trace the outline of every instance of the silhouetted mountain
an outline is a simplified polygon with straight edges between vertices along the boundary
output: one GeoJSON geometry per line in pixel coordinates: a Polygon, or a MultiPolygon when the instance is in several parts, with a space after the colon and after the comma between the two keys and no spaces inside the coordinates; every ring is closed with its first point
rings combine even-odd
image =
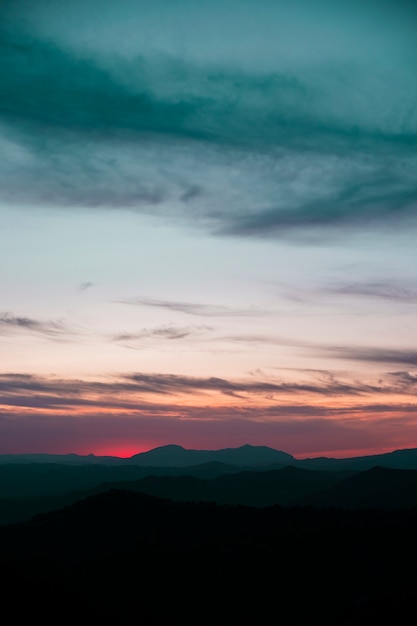
{"type": "Polygon", "coordinates": [[[48,624],[57,623],[56,599],[60,601],[59,612],[65,619],[122,624],[138,623],[163,625],[179,622],[187,626],[195,623],[265,624],[274,616],[285,626],[300,626],[312,622],[327,626],[355,624],[403,623],[413,611],[415,604],[415,581],[409,570],[417,556],[415,536],[417,510],[395,511],[346,511],[305,507],[264,507],[221,506],[210,503],[178,503],[128,491],[113,490],[88,498],[62,510],[34,518],[32,522],[0,528],[0,566],[6,574],[2,587],[4,606],[17,592],[22,600],[14,605],[14,617],[48,624]]]}
{"type": "Polygon", "coordinates": [[[276,469],[288,465],[295,465],[304,469],[337,470],[352,470],[359,471],[371,468],[375,466],[388,467],[399,469],[417,469],[417,449],[395,450],[391,452],[382,454],[338,459],[327,457],[296,459],[288,453],[263,446],[254,446],[246,445],[236,448],[231,448],[216,450],[189,450],[177,445],[167,445],[126,458],[110,456],[96,456],[92,454],[84,456],[75,454],[58,455],[42,454],[0,455],[0,466],[7,464],[40,464],[44,465],[49,463],[80,466],[91,465],[122,466],[136,465],[141,467],[173,469],[183,467],[190,467],[212,463],[221,463],[230,467],[249,468],[276,469]]]}
{"type": "Polygon", "coordinates": [[[148,462],[186,463],[196,459],[211,458],[209,451],[187,451],[177,446],[165,446],[140,456],[144,464],[137,463],[134,456],[129,463],[111,464],[92,463],[86,464],[38,463],[0,464],[0,525],[29,520],[32,516],[68,506],[90,494],[100,493],[116,487],[142,492],[176,501],[205,502],[256,507],[306,505],[318,507],[357,508],[369,507],[390,508],[402,508],[417,505],[417,470],[367,470],[368,463],[376,458],[382,459],[392,464],[410,464],[416,456],[416,450],[406,450],[379,456],[348,460],[318,459],[298,461],[293,458],[290,465],[271,470],[269,465],[259,465],[243,472],[238,462],[246,463],[269,459],[286,453],[247,446],[241,448],[214,451],[212,455],[231,459],[236,465],[210,460],[197,466],[150,466],[148,462]]]}
{"type": "Polygon", "coordinates": [[[249,469],[276,469],[289,465],[295,465],[304,469],[335,470],[352,470],[359,471],[371,468],[375,466],[388,467],[399,469],[417,469],[417,449],[395,450],[391,452],[382,454],[338,459],[328,457],[296,459],[288,453],[263,446],[254,446],[246,445],[236,448],[231,448],[216,450],[189,450],[177,445],[167,445],[126,458],[110,456],[96,456],[92,454],[84,456],[75,454],[58,455],[42,454],[0,455],[0,466],[7,464],[40,464],[44,465],[49,463],[82,466],[88,465],[127,466],[135,465],[145,468],[165,468],[171,470],[177,468],[199,466],[211,463],[222,463],[230,468],[235,467],[249,469]]]}
{"type": "MultiPolygon", "coordinates": [[[[290,466],[277,470],[235,472],[211,478],[187,475],[188,467],[178,470],[182,475],[175,476],[163,475],[163,468],[159,468],[160,474],[147,475],[143,468],[129,467],[79,467],[48,464],[44,466],[37,464],[31,473],[31,466],[18,466],[15,475],[11,465],[11,478],[8,483],[4,479],[1,488],[6,494],[0,502],[0,524],[8,524],[28,520],[38,513],[45,513],[73,503],[88,496],[117,488],[140,492],[176,501],[204,502],[255,507],[306,505],[348,509],[376,507],[388,509],[417,506],[417,470],[393,470],[385,468],[374,468],[365,472],[308,470],[290,466]]],[[[207,466],[197,466],[202,469],[201,476],[206,476],[207,466]]],[[[3,466],[0,470],[0,474],[10,466],[3,466]]],[[[219,468],[210,466],[210,470],[219,468]]]]}
{"type": "Polygon", "coordinates": [[[35,464],[58,463],[69,465],[79,465],[102,464],[106,464],[107,465],[124,463],[126,459],[118,457],[108,456],[96,456],[92,454],[87,455],[69,454],[65,454],[61,455],[57,454],[4,454],[0,456],[0,465],[7,464],[35,464]]]}
{"type": "Polygon", "coordinates": [[[177,467],[187,467],[210,462],[216,462],[225,463],[231,465],[252,467],[257,466],[268,466],[274,463],[278,463],[282,465],[287,465],[294,460],[293,456],[289,454],[263,446],[253,446],[247,445],[237,448],[232,448],[208,451],[204,450],[189,450],[177,445],[167,445],[133,456],[131,461],[142,466],[177,467]]]}
{"type": "MultiPolygon", "coordinates": [[[[36,472],[30,473],[30,466],[23,468],[18,465],[18,484],[13,474],[8,486],[4,483],[2,487],[11,500],[10,493],[14,490],[20,495],[17,507],[8,507],[3,510],[0,502],[0,524],[27,520],[37,513],[50,511],[72,503],[91,494],[106,491],[112,488],[133,490],[177,501],[205,501],[223,504],[236,504],[259,507],[277,504],[288,506],[304,496],[317,492],[342,481],[350,472],[325,472],[304,470],[290,466],[279,470],[251,471],[231,473],[209,479],[207,466],[198,466],[192,470],[206,478],[184,474],[189,470],[183,467],[181,476],[173,476],[153,475],[136,478],[137,470],[125,472],[120,468],[79,468],[50,465],[36,465],[36,472]],[[54,478],[48,483],[50,472],[54,478]]],[[[208,468],[218,470],[220,466],[208,464],[208,468]]]]}
{"type": "Polygon", "coordinates": [[[378,455],[371,455],[359,457],[337,459],[325,457],[297,460],[296,462],[297,466],[307,469],[336,470],[346,470],[363,471],[377,466],[395,469],[417,469],[417,449],[404,449],[378,455]]]}
{"type": "Polygon", "coordinates": [[[336,472],[313,472],[292,467],[282,469],[259,472],[244,472],[226,475],[208,480],[204,480],[192,477],[161,477],[149,476],[133,483],[118,484],[113,486],[119,488],[126,488],[177,501],[202,501],[215,502],[219,504],[238,505],[254,507],[264,507],[274,505],[289,506],[303,497],[341,482],[349,474],[336,472]]]}
{"type": "Polygon", "coordinates": [[[142,469],[132,466],[121,466],[91,465],[81,466],[67,465],[60,463],[0,465],[0,497],[9,498],[22,498],[57,495],[73,490],[88,489],[102,482],[122,480],[134,480],[142,477],[146,474],[142,469]]]}
{"type": "Polygon", "coordinates": [[[117,482],[129,480],[136,480],[149,475],[177,476],[186,474],[190,476],[213,478],[224,474],[240,472],[241,468],[220,463],[213,462],[184,469],[184,468],[144,467],[134,465],[88,465],[78,466],[52,463],[18,464],[0,465],[0,498],[22,498],[59,495],[65,492],[76,490],[85,490],[104,482],[117,482]]]}
{"type": "Polygon", "coordinates": [[[374,508],[393,509],[417,507],[417,470],[401,470],[378,467],[374,467],[349,477],[335,485],[331,486],[322,492],[316,493],[303,499],[302,503],[322,507],[333,507],[345,509],[353,509],[374,508]]]}
{"type": "Polygon", "coordinates": [[[189,450],[177,445],[166,445],[152,450],[134,455],[129,458],[122,458],[110,456],[99,457],[92,454],[85,456],[73,454],[61,455],[35,454],[11,455],[0,455],[0,465],[5,464],[62,463],[68,465],[139,465],[143,467],[167,467],[171,468],[201,465],[214,462],[239,467],[260,467],[275,464],[286,465],[294,460],[293,455],[267,447],[246,445],[236,448],[231,448],[216,450],[189,450]]]}

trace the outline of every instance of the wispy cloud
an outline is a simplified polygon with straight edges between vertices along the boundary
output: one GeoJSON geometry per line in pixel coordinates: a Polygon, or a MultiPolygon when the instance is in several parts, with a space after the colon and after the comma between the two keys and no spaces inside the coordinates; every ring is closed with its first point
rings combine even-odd
{"type": "Polygon", "coordinates": [[[343,279],[314,284],[308,286],[304,284],[294,285],[285,284],[278,285],[281,297],[297,304],[305,304],[309,306],[336,306],[340,303],[344,306],[353,306],[355,302],[365,301],[373,302],[379,301],[394,304],[416,305],[417,301],[417,287],[414,282],[405,280],[400,277],[396,279],[356,280],[347,281],[343,279]]]}
{"type": "Polygon", "coordinates": [[[94,286],[94,283],[92,282],[87,281],[80,284],[78,288],[79,291],[82,292],[87,290],[94,286]]]}
{"type": "Polygon", "coordinates": [[[362,297],[373,298],[395,302],[400,302],[412,304],[417,303],[417,288],[403,285],[397,281],[382,280],[371,282],[357,282],[343,283],[322,288],[324,292],[331,294],[362,297]]]}
{"type": "Polygon", "coordinates": [[[121,299],[118,302],[122,304],[166,309],[191,315],[206,317],[247,317],[268,315],[268,312],[263,310],[254,308],[244,309],[219,305],[173,301],[168,301],[143,297],[138,297],[121,299]]]}
{"type": "Polygon", "coordinates": [[[317,394],[329,396],[336,395],[359,395],[363,393],[372,393],[379,392],[380,388],[376,386],[354,383],[345,383],[330,377],[325,380],[298,383],[275,380],[250,380],[232,381],[216,377],[204,378],[189,377],[176,375],[142,374],[133,374],[128,378],[136,383],[138,387],[158,393],[192,393],[210,391],[215,391],[227,395],[234,395],[255,394],[266,395],[271,398],[276,394],[317,394]]]}
{"type": "Polygon", "coordinates": [[[0,312],[0,335],[9,335],[17,333],[26,332],[37,334],[52,340],[59,341],[68,339],[76,333],[71,329],[62,321],[41,321],[33,318],[17,316],[11,314],[7,312],[0,312]]]}
{"type": "Polygon", "coordinates": [[[409,392],[414,394],[417,388],[417,373],[411,373],[407,371],[399,371],[397,372],[391,372],[387,375],[387,379],[392,381],[393,387],[398,389],[402,393],[407,393],[409,392]]]}
{"type": "Polygon", "coordinates": [[[346,345],[342,346],[321,344],[317,342],[297,339],[272,335],[263,335],[259,334],[243,335],[231,335],[222,337],[226,341],[251,344],[255,343],[271,345],[278,345],[291,347],[303,350],[304,354],[321,355],[344,360],[363,362],[377,363],[383,365],[400,365],[417,366],[417,350],[401,348],[395,349],[387,347],[367,347],[355,345],[346,345]]]}
{"type": "Polygon", "coordinates": [[[83,380],[16,374],[0,374],[0,405],[49,407],[54,406],[90,406],[120,408],[150,407],[154,401],[148,399],[151,395],[181,404],[180,397],[184,395],[201,396],[215,394],[236,398],[236,402],[250,397],[273,402],[274,398],[304,396],[313,396],[327,398],[345,397],[349,398],[393,392],[397,393],[401,385],[404,392],[408,392],[410,386],[396,380],[386,380],[377,384],[360,381],[353,378],[342,380],[330,372],[314,372],[307,381],[298,383],[276,378],[232,380],[216,377],[199,377],[154,373],[134,373],[102,380],[83,380]]]}
{"type": "Polygon", "coordinates": [[[384,448],[388,450],[409,447],[417,442],[417,406],[410,403],[363,403],[356,405],[338,402],[336,406],[285,402],[271,406],[248,407],[246,403],[230,405],[203,406],[175,403],[137,402],[136,406],[122,405],[115,411],[111,405],[68,403],[50,402],[48,411],[42,408],[40,400],[24,400],[19,404],[17,395],[15,403],[11,402],[0,410],[0,426],[1,430],[0,453],[52,452],[57,453],[99,453],[104,449],[109,453],[117,454],[119,450],[127,449],[132,453],[160,445],[178,442],[189,448],[217,449],[221,447],[233,447],[250,442],[254,445],[265,445],[303,456],[312,454],[344,456],[379,452],[384,448]]]}
{"type": "Polygon", "coordinates": [[[362,361],[376,363],[383,365],[405,365],[417,367],[417,350],[362,347],[331,347],[323,349],[323,352],[333,356],[336,358],[355,361],[362,361]]]}
{"type": "Polygon", "coordinates": [[[182,327],[173,325],[167,325],[151,328],[145,328],[138,332],[134,333],[119,333],[112,336],[111,340],[117,342],[125,344],[131,347],[140,347],[155,341],[166,341],[181,340],[189,338],[197,338],[210,332],[212,328],[208,326],[186,326],[182,327]]]}

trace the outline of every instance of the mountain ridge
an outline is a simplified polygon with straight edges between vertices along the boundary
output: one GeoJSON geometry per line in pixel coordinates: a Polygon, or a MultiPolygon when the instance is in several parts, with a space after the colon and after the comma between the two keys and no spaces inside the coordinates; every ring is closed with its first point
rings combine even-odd
{"type": "Polygon", "coordinates": [[[83,614],[91,623],[132,624],[140,613],[141,623],[158,626],[175,622],[178,615],[182,624],[219,622],[234,624],[267,624],[276,610],[278,597],[280,614],[293,616],[282,623],[303,626],[316,614],[323,626],[356,624],[405,623],[415,606],[415,583],[409,567],[417,557],[415,534],[417,511],[353,511],[321,510],[310,507],[270,507],[259,509],[203,503],[176,502],[126,490],[111,489],[103,493],[93,495],[60,510],[36,516],[28,522],[0,528],[0,565],[4,571],[3,594],[5,598],[15,598],[17,589],[23,601],[15,610],[27,620],[40,616],[43,624],[55,624],[57,598],[73,624],[83,614]],[[51,595],[55,602],[45,602],[51,595]]]}
{"type": "Polygon", "coordinates": [[[116,464],[155,465],[156,460],[158,466],[175,467],[199,465],[213,461],[232,464],[228,459],[233,459],[240,465],[245,464],[261,466],[275,462],[287,463],[296,459],[291,454],[266,446],[254,446],[247,444],[233,448],[232,447],[208,450],[200,449],[188,449],[176,444],[168,444],[126,457],[89,455],[81,455],[73,453],[65,454],[0,454],[0,465],[15,463],[54,463],[61,462],[69,464],[116,464]]]}
{"type": "MultiPolygon", "coordinates": [[[[70,475],[64,474],[60,490],[45,490],[42,480],[34,483],[35,490],[27,489],[26,494],[13,495],[9,485],[9,493],[0,493],[0,526],[26,521],[35,515],[64,508],[87,497],[112,490],[126,490],[169,500],[174,502],[215,503],[220,505],[262,508],[274,506],[289,507],[312,507],[321,509],[357,510],[362,509],[397,510],[417,507],[417,470],[409,470],[375,467],[362,471],[343,470],[337,471],[310,470],[292,466],[273,470],[246,470],[209,477],[195,476],[185,468],[175,475],[167,473],[143,473],[137,477],[133,474],[96,474],[87,481],[83,475],[88,468],[68,468],[70,475]],[[81,481],[72,475],[74,470],[82,470],[81,481]]],[[[23,475],[25,481],[29,478],[23,475]]]]}
{"type": "Polygon", "coordinates": [[[8,464],[35,464],[60,463],[70,465],[133,465],[143,467],[175,468],[199,466],[210,463],[222,463],[230,466],[251,468],[256,467],[268,467],[272,469],[289,464],[310,469],[352,469],[363,470],[377,465],[401,469],[417,469],[417,448],[396,449],[380,454],[338,458],[332,457],[314,457],[296,458],[290,453],[266,446],[256,446],[245,444],[241,446],[207,450],[201,449],[188,449],[176,444],[166,444],[128,457],[102,456],[92,454],[80,455],[75,453],[63,454],[0,454],[0,466],[8,464]]]}

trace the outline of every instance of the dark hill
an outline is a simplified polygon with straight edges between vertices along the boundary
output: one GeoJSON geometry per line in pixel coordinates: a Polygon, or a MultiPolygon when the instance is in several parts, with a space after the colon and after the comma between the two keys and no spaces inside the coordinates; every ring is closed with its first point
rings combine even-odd
{"type": "Polygon", "coordinates": [[[208,480],[204,480],[193,477],[165,477],[149,476],[133,483],[118,484],[116,486],[135,490],[178,501],[212,501],[220,504],[239,505],[255,507],[264,507],[274,505],[281,505],[288,506],[300,501],[303,497],[337,484],[350,474],[349,472],[314,472],[293,467],[288,467],[278,470],[248,471],[225,475],[208,480]]]}
{"type": "Polygon", "coordinates": [[[91,495],[114,489],[126,489],[176,501],[203,502],[254,507],[308,505],[318,507],[332,507],[344,509],[373,508],[405,508],[417,506],[417,470],[395,470],[384,468],[374,468],[363,472],[306,470],[291,466],[276,470],[234,472],[211,478],[195,476],[186,474],[199,470],[200,476],[207,476],[225,466],[210,465],[194,468],[176,468],[178,476],[163,475],[164,469],[158,468],[162,475],[154,474],[148,475],[145,468],[73,467],[48,465],[39,465],[30,474],[30,466],[18,466],[19,470],[10,485],[2,485],[8,498],[0,499],[0,524],[7,524],[30,519],[35,514],[59,509],[91,495]],[[11,498],[15,485],[21,486],[16,491],[17,497],[11,498]]]}
{"type": "MultiPolygon", "coordinates": [[[[295,467],[287,467],[279,470],[251,471],[228,473],[221,476],[216,475],[225,465],[213,463],[193,468],[176,468],[182,476],[166,476],[155,474],[143,476],[146,470],[140,468],[72,467],[49,465],[37,465],[32,473],[29,466],[18,466],[18,470],[8,486],[3,483],[3,490],[9,497],[8,501],[0,504],[0,525],[27,520],[37,513],[51,511],[73,503],[92,494],[103,492],[112,488],[132,490],[176,501],[206,501],[222,504],[236,504],[258,507],[274,505],[289,505],[300,502],[303,498],[341,482],[350,472],[327,472],[303,470],[295,467]],[[213,472],[216,477],[207,479],[213,472]],[[197,475],[186,475],[190,471],[197,475]],[[17,495],[14,499],[10,497],[13,493],[17,495]]],[[[4,466],[0,471],[6,470],[8,466],[4,466]]]]}
{"type": "Polygon", "coordinates": [[[391,452],[380,454],[348,458],[330,458],[326,457],[310,458],[296,460],[297,466],[307,469],[336,470],[350,470],[358,472],[367,470],[377,466],[395,469],[417,469],[417,449],[410,449],[396,450],[391,452]]]}
{"type": "Polygon", "coordinates": [[[303,499],[303,503],[318,506],[333,507],[347,509],[380,508],[391,509],[417,507],[417,470],[410,470],[392,469],[380,467],[374,467],[368,470],[352,475],[336,485],[330,487],[326,490],[303,499]]]}
{"type": "Polygon", "coordinates": [[[86,499],[60,511],[36,517],[31,522],[0,528],[0,565],[5,576],[2,585],[4,611],[17,594],[21,601],[13,603],[14,618],[55,624],[58,600],[60,614],[67,619],[114,624],[194,624],[198,623],[265,624],[276,615],[284,626],[302,626],[311,622],[328,626],[353,624],[357,625],[404,621],[415,606],[415,582],[409,571],[417,556],[416,530],[417,511],[345,511],[308,508],[219,506],[212,503],[178,503],[128,491],[113,490],[86,499]]]}
{"type": "Polygon", "coordinates": [[[68,454],[64,455],[42,454],[0,455],[0,466],[13,464],[30,465],[61,464],[69,466],[124,466],[135,465],[143,468],[166,469],[171,473],[176,469],[214,463],[221,463],[230,468],[235,467],[242,469],[276,469],[288,465],[295,465],[303,469],[327,470],[341,470],[362,471],[377,466],[401,469],[417,469],[417,449],[394,450],[388,453],[348,458],[330,458],[326,457],[297,459],[285,452],[264,446],[254,446],[246,445],[236,448],[231,448],[216,450],[188,450],[178,445],[167,445],[126,458],[104,456],[68,454]]]}
{"type": "Polygon", "coordinates": [[[115,482],[137,480],[149,475],[170,476],[186,475],[204,478],[211,478],[230,473],[235,473],[243,471],[238,467],[218,462],[210,462],[201,465],[184,468],[180,467],[169,468],[161,467],[143,467],[135,464],[113,465],[68,465],[60,463],[8,464],[0,465],[0,498],[22,499],[27,498],[54,496],[76,490],[90,489],[104,482],[115,482]]]}

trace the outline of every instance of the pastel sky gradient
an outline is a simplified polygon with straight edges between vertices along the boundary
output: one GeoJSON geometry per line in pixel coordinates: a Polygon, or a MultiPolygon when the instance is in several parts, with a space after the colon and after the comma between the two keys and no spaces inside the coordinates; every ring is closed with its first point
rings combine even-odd
{"type": "Polygon", "coordinates": [[[174,442],[188,448],[215,449],[249,444],[270,446],[298,456],[355,456],[417,446],[417,5],[411,0],[118,0],[1,0],[0,5],[0,454],[36,452],[127,455],[174,442]]]}

